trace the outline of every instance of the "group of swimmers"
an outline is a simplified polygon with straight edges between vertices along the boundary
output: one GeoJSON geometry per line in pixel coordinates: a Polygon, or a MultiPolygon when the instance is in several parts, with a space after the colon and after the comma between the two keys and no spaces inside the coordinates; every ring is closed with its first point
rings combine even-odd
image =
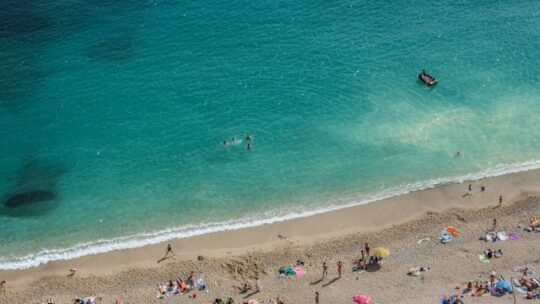
{"type": "MultiPolygon", "coordinates": [[[[252,135],[248,134],[246,134],[245,140],[247,141],[246,147],[249,151],[250,150],[253,148],[253,139],[252,135]]],[[[231,141],[229,142],[225,140],[222,143],[223,146],[226,147],[229,145],[236,145],[242,142],[235,137],[232,137],[231,141]]]]}

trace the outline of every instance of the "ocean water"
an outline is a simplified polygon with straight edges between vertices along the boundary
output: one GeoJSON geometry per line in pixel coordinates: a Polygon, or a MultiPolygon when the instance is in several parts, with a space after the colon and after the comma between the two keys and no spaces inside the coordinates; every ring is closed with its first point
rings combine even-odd
{"type": "Polygon", "coordinates": [[[28,268],[43,263],[220,230],[252,226],[322,212],[466,178],[505,174],[540,167],[540,1],[297,1],[192,0],[182,1],[26,1],[2,0],[0,8],[0,269],[28,268]],[[424,67],[441,81],[434,89],[423,86],[416,76],[424,67]],[[220,143],[235,136],[243,142],[223,147],[220,143]],[[253,150],[245,149],[247,133],[253,135],[253,150]]]}

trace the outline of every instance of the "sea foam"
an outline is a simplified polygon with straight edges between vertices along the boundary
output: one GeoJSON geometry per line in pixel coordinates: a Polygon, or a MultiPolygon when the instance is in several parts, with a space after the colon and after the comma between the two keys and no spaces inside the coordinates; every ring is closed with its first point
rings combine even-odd
{"type": "Polygon", "coordinates": [[[0,270],[27,269],[54,261],[75,259],[83,256],[104,253],[117,250],[138,248],[171,240],[191,237],[215,232],[235,230],[252,227],[305,217],[350,207],[369,203],[412,192],[449,184],[492,177],[538,169],[540,169],[540,159],[519,163],[499,165],[487,170],[455,177],[433,179],[404,185],[383,190],[374,194],[366,195],[342,204],[330,205],[326,207],[307,211],[300,207],[296,210],[278,211],[271,214],[267,212],[258,216],[247,218],[238,218],[233,220],[197,225],[189,225],[173,228],[164,229],[159,231],[109,239],[101,239],[91,242],[77,244],[68,248],[44,249],[36,253],[17,257],[0,257],[0,270]]]}

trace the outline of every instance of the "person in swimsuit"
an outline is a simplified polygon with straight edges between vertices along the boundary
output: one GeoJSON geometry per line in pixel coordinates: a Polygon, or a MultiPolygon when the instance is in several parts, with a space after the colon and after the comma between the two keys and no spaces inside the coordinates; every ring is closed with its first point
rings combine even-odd
{"type": "Polygon", "coordinates": [[[371,256],[370,255],[370,248],[367,242],[365,244],[364,250],[365,248],[366,256],[367,257],[371,256]]]}
{"type": "Polygon", "coordinates": [[[171,244],[168,244],[166,250],[166,254],[165,252],[164,258],[166,258],[170,253],[173,256],[175,256],[174,252],[173,252],[171,244]]]}

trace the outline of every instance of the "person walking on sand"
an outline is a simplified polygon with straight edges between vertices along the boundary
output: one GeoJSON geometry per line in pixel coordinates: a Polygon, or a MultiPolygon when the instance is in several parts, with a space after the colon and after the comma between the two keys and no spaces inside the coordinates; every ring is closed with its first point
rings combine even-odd
{"type": "Polygon", "coordinates": [[[367,242],[366,241],[364,249],[366,253],[366,258],[369,258],[370,254],[370,248],[367,242]]]}
{"type": "Polygon", "coordinates": [[[338,261],[337,266],[338,277],[341,278],[343,270],[343,265],[341,261],[338,261]]]}
{"type": "Polygon", "coordinates": [[[472,184],[469,184],[468,187],[467,195],[472,195],[472,184]]]}
{"type": "Polygon", "coordinates": [[[502,207],[503,197],[501,194],[499,197],[499,208],[501,205],[502,207]]]}
{"type": "Polygon", "coordinates": [[[324,280],[327,276],[328,272],[328,265],[327,267],[326,262],[323,262],[323,267],[322,265],[323,270],[322,275],[322,279],[320,280],[324,280]]]}
{"type": "Polygon", "coordinates": [[[257,293],[261,292],[262,288],[260,283],[260,279],[258,278],[256,278],[256,285],[255,283],[256,293],[257,293]]]}
{"type": "Polygon", "coordinates": [[[365,259],[365,251],[363,248],[361,251],[361,260],[364,261],[365,259]]]}
{"type": "Polygon", "coordinates": [[[493,229],[491,230],[496,231],[497,227],[497,221],[495,217],[493,220],[493,229]]]}
{"type": "Polygon", "coordinates": [[[165,259],[170,253],[174,258],[175,255],[172,249],[172,247],[170,243],[167,246],[165,255],[164,256],[165,259]]]}
{"type": "Polygon", "coordinates": [[[319,294],[316,290],[315,295],[315,304],[320,304],[319,299],[319,294]]]}
{"type": "Polygon", "coordinates": [[[6,293],[6,289],[5,284],[6,286],[6,281],[4,280],[3,279],[0,283],[0,294],[4,294],[6,293]]]}

